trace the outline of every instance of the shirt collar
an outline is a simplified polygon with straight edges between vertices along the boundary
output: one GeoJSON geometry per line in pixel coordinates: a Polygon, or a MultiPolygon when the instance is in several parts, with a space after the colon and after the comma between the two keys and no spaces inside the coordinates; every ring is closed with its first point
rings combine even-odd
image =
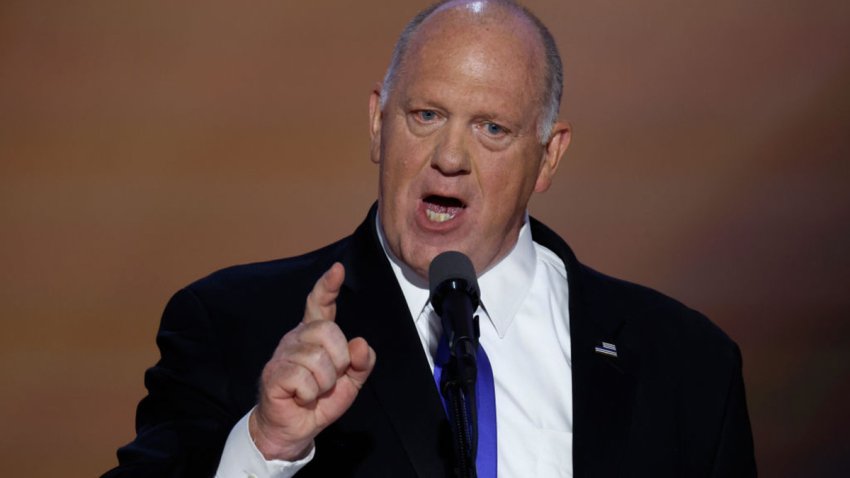
{"type": "MultiPolygon", "coordinates": [[[[504,258],[478,278],[481,295],[481,306],[500,337],[504,337],[527,294],[531,287],[536,265],[536,252],[531,235],[528,217],[526,213],[515,247],[504,258]]],[[[376,214],[376,228],[380,244],[389,261],[404,296],[414,322],[418,321],[423,312],[429,305],[429,287],[427,281],[416,274],[413,270],[394,255],[387,245],[379,218],[376,214]]]]}

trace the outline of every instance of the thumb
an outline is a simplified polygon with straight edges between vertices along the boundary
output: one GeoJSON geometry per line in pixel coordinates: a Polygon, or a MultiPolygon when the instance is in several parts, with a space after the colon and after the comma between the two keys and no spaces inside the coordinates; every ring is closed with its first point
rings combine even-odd
{"type": "Polygon", "coordinates": [[[376,362],[376,353],[368,344],[365,339],[358,337],[351,340],[348,344],[350,360],[350,365],[346,373],[348,377],[358,389],[360,389],[372,371],[376,362]]]}

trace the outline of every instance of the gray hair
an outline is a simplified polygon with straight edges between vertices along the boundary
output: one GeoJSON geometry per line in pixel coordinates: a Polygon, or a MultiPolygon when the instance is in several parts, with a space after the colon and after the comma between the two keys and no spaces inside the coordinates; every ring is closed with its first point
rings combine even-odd
{"type": "MultiPolygon", "coordinates": [[[[541,99],[543,110],[538,126],[537,134],[540,141],[544,145],[548,142],[555,122],[558,116],[563,88],[563,70],[561,58],[555,41],[551,33],[538,17],[525,7],[510,0],[491,0],[491,1],[510,10],[531,22],[537,31],[543,44],[546,58],[545,71],[545,88],[544,95],[541,99]]],[[[452,0],[443,0],[433,4],[421,11],[408,22],[395,45],[390,63],[382,83],[380,95],[380,104],[382,110],[385,106],[389,93],[394,85],[402,60],[407,51],[411,39],[423,22],[439,8],[452,0]]]]}

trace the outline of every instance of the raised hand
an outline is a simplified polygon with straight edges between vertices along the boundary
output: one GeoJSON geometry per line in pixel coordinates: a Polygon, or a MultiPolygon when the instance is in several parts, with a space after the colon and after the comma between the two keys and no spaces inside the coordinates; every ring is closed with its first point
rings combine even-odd
{"type": "Polygon", "coordinates": [[[349,408],[374,366],[377,355],[362,337],[347,340],[335,321],[337,297],[345,275],[344,267],[336,262],[316,283],[307,298],[303,321],[282,338],[273,356],[265,366],[262,374],[259,401],[249,420],[249,429],[253,440],[266,459],[296,460],[308,454],[313,439],[319,432],[337,419],[349,408]]]}

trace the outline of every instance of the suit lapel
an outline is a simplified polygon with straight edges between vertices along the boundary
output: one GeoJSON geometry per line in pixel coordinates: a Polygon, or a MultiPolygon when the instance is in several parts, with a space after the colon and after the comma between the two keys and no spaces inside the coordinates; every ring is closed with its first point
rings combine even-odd
{"type": "Polygon", "coordinates": [[[338,323],[348,337],[361,336],[375,349],[377,356],[376,366],[361,393],[371,391],[390,420],[419,477],[427,478],[447,476],[446,464],[450,463],[451,447],[447,420],[422,346],[401,290],[377,239],[374,220],[375,212],[374,206],[368,218],[352,236],[352,243],[343,260],[346,270],[346,280],[338,302],[338,323]]]}
{"type": "Polygon", "coordinates": [[[626,449],[635,397],[636,383],[634,372],[639,362],[620,328],[605,328],[611,317],[599,314],[597,309],[580,297],[573,298],[573,290],[571,286],[570,315],[573,352],[574,452],[575,476],[617,476],[626,449]],[[595,348],[603,346],[602,341],[617,346],[617,358],[598,352],[595,348]]]}
{"type": "MultiPolygon", "coordinates": [[[[377,352],[376,367],[361,393],[372,392],[392,424],[418,476],[430,478],[448,476],[451,451],[448,424],[424,352],[404,298],[376,236],[374,219],[376,210],[373,206],[368,218],[356,231],[342,261],[346,268],[346,280],[338,302],[337,321],[348,337],[363,336],[377,352]]],[[[531,219],[533,239],[558,254],[566,265],[570,294],[570,327],[572,351],[573,395],[573,456],[574,476],[616,476],[625,455],[636,390],[636,375],[639,367],[635,338],[629,331],[626,315],[613,304],[607,304],[595,278],[595,272],[578,263],[573,253],[559,236],[535,220],[531,219]],[[617,346],[617,357],[595,352],[603,341],[617,346]]]]}
{"type": "Polygon", "coordinates": [[[573,456],[574,476],[617,476],[626,450],[636,390],[636,375],[639,363],[624,315],[617,310],[616,304],[606,304],[594,280],[594,272],[579,264],[571,250],[554,232],[532,218],[532,233],[534,240],[556,253],[564,261],[568,275],[573,389],[573,456]],[[616,345],[616,357],[596,351],[596,347],[603,347],[603,342],[616,345]]]}

